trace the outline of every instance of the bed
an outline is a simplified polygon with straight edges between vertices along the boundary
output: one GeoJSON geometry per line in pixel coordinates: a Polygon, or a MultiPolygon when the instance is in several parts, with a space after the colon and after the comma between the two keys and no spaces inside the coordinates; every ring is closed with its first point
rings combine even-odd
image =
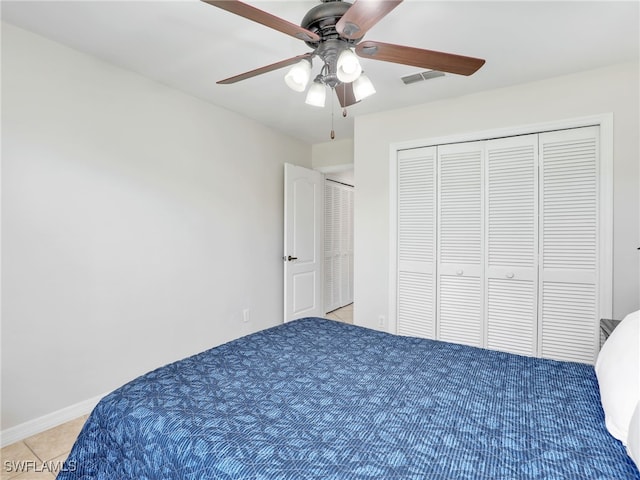
{"type": "Polygon", "coordinates": [[[443,342],[394,335],[318,318],[305,318],[258,332],[158,369],[128,383],[102,399],[87,420],[58,479],[86,479],[343,479],[640,479],[640,474],[621,442],[612,437],[606,428],[594,366],[533,358],[443,342]]]}

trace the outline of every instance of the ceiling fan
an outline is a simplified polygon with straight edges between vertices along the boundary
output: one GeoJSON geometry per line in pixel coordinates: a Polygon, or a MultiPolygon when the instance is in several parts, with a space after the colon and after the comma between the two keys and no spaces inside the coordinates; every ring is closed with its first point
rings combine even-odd
{"type": "Polygon", "coordinates": [[[247,4],[237,0],[201,0],[204,2],[302,40],[313,50],[309,52],[219,81],[218,84],[230,84],[282,68],[293,65],[285,77],[286,84],[295,91],[304,91],[311,77],[312,58],[319,57],[323,63],[320,74],[316,76],[307,94],[306,103],[317,106],[324,106],[327,86],[335,92],[343,109],[376,92],[371,82],[364,74],[357,57],[408,65],[455,74],[470,75],[477,71],[486,61],[482,59],[373,41],[361,41],[367,31],[394,9],[403,0],[355,0],[353,4],[340,0],[324,0],[307,12],[299,26],[247,4]]]}

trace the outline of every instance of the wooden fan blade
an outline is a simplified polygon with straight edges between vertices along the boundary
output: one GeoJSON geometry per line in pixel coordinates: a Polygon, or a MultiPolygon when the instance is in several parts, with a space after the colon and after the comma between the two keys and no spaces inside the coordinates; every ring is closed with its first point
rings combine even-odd
{"type": "Polygon", "coordinates": [[[355,98],[353,90],[353,83],[343,83],[335,86],[335,91],[340,103],[341,107],[344,108],[359,102],[355,98]]]}
{"type": "Polygon", "coordinates": [[[369,29],[375,25],[393,9],[403,1],[401,0],[356,0],[353,4],[336,24],[336,30],[343,38],[352,39],[358,39],[363,37],[369,29]]]}
{"type": "Polygon", "coordinates": [[[203,2],[222,9],[248,19],[307,42],[317,42],[321,38],[316,34],[297,25],[237,0],[202,0],[203,2]]]}
{"type": "Polygon", "coordinates": [[[217,82],[217,84],[230,84],[272,71],[297,63],[301,60],[311,58],[313,54],[310,53],[301,55],[266,66],[240,74],[217,82]]]}
{"type": "Polygon", "coordinates": [[[485,60],[476,58],[441,52],[427,50],[410,47],[371,41],[366,41],[357,45],[355,51],[360,57],[413,66],[440,71],[464,75],[470,75],[476,72],[485,62],[485,60]]]}

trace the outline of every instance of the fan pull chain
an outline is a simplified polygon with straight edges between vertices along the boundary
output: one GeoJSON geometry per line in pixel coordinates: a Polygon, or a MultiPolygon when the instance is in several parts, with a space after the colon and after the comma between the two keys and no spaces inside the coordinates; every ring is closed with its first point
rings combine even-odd
{"type": "Polygon", "coordinates": [[[334,99],[335,95],[331,95],[331,129],[330,136],[331,140],[335,140],[334,121],[334,99]]]}
{"type": "Polygon", "coordinates": [[[332,105],[331,118],[331,129],[330,136],[331,140],[333,140],[335,139],[334,122],[334,114],[333,107],[332,105]]]}

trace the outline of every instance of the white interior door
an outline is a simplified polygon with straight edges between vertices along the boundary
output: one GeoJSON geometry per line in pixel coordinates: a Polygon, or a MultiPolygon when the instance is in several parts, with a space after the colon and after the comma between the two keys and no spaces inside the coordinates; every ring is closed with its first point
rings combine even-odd
{"type": "Polygon", "coordinates": [[[435,283],[436,267],[436,146],[399,151],[397,157],[397,175],[398,187],[397,198],[398,212],[397,227],[398,231],[397,274],[397,334],[436,338],[436,296],[435,283]]]}
{"type": "Polygon", "coordinates": [[[485,301],[485,344],[487,348],[532,356],[537,354],[537,320],[538,184],[538,134],[490,140],[486,143],[485,184],[485,223],[485,272],[486,278],[485,301]]]}
{"type": "Polygon", "coordinates": [[[541,210],[540,215],[540,233],[539,294],[541,298],[539,313],[541,320],[540,357],[591,363],[596,359],[598,349],[599,311],[599,211],[599,127],[584,127],[570,130],[542,133],[540,137],[541,210]]]}
{"type": "Polygon", "coordinates": [[[483,342],[483,230],[483,186],[484,142],[471,142],[439,146],[437,154],[439,167],[438,178],[438,293],[437,297],[439,317],[437,326],[438,338],[445,341],[481,346],[483,342]]]}
{"type": "Polygon", "coordinates": [[[324,214],[323,203],[324,177],[320,172],[285,163],[284,223],[284,322],[290,321],[298,318],[323,315],[322,282],[322,251],[324,214]]]}

